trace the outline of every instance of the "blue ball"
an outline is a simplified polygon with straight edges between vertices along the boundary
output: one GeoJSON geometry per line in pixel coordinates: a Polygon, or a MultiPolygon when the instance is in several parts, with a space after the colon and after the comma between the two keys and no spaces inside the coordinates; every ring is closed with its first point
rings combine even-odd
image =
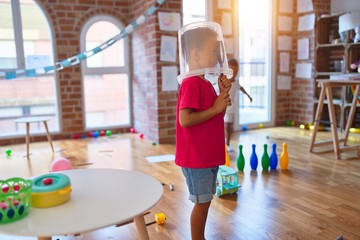
{"type": "Polygon", "coordinates": [[[242,131],[247,131],[248,129],[246,125],[243,125],[242,127],[242,131]]]}
{"type": "Polygon", "coordinates": [[[99,132],[97,131],[96,130],[93,134],[93,137],[96,138],[99,136],[99,132]]]}

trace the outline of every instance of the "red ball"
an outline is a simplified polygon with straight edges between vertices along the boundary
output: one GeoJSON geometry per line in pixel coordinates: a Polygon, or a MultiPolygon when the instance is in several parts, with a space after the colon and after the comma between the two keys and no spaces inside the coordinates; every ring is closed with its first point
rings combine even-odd
{"type": "Polygon", "coordinates": [[[9,186],[4,186],[6,187],[2,187],[2,191],[5,193],[7,193],[9,190],[9,186]]]}
{"type": "Polygon", "coordinates": [[[94,135],[94,133],[93,132],[89,132],[88,135],[89,137],[93,137],[94,135]]]}
{"type": "Polygon", "coordinates": [[[42,181],[44,185],[51,185],[53,183],[53,179],[51,178],[44,178],[42,181]]]}
{"type": "Polygon", "coordinates": [[[139,136],[140,139],[143,139],[144,138],[144,134],[142,133],[140,133],[139,136]]]}
{"type": "Polygon", "coordinates": [[[134,128],[130,128],[130,132],[132,133],[136,133],[136,130],[134,128]]]}
{"type": "Polygon", "coordinates": [[[80,135],[76,133],[73,134],[73,139],[79,139],[80,137],[80,135]]]}
{"type": "Polygon", "coordinates": [[[20,186],[18,185],[14,185],[13,188],[15,191],[19,191],[20,190],[20,186]]]}
{"type": "Polygon", "coordinates": [[[100,136],[105,136],[105,131],[100,131],[100,136]]]}

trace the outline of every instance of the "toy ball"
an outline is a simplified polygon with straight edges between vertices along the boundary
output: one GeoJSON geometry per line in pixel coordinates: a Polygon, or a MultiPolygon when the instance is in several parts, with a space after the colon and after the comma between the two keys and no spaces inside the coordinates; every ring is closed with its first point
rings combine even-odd
{"type": "Polygon", "coordinates": [[[156,144],[156,142],[152,142],[152,145],[155,146],[156,144]]]}
{"type": "Polygon", "coordinates": [[[100,136],[105,136],[105,131],[100,131],[100,136]]]}
{"type": "Polygon", "coordinates": [[[136,133],[136,130],[134,128],[130,128],[130,132],[132,133],[136,133]]]}
{"type": "Polygon", "coordinates": [[[290,122],[291,126],[295,126],[296,125],[295,121],[291,121],[291,124],[290,122]]]}
{"type": "Polygon", "coordinates": [[[243,126],[242,127],[242,131],[247,131],[247,129],[248,129],[246,125],[245,125],[243,126]]]}
{"type": "Polygon", "coordinates": [[[258,128],[259,127],[261,129],[264,127],[263,124],[259,124],[258,128]]]}
{"type": "Polygon", "coordinates": [[[285,122],[286,127],[287,126],[291,126],[291,122],[292,121],[288,120],[286,121],[285,122]]]}
{"type": "Polygon", "coordinates": [[[93,137],[96,138],[99,136],[99,132],[97,131],[96,130],[93,134],[93,137]]]}
{"type": "Polygon", "coordinates": [[[305,125],[303,124],[302,124],[298,127],[301,129],[305,129],[305,125]]]}
{"type": "Polygon", "coordinates": [[[107,135],[105,136],[111,136],[112,132],[109,130],[107,130],[105,134],[107,135]]]}
{"type": "Polygon", "coordinates": [[[80,137],[80,135],[75,133],[74,133],[72,137],[74,139],[79,139],[80,137]]]}
{"type": "Polygon", "coordinates": [[[81,138],[85,139],[86,137],[86,135],[82,135],[81,138]]]}
{"type": "Polygon", "coordinates": [[[144,134],[142,133],[140,133],[139,136],[140,139],[143,139],[144,138],[144,134]]]}
{"type": "Polygon", "coordinates": [[[88,135],[88,137],[93,137],[94,135],[94,133],[93,132],[89,132],[88,135]]]}
{"type": "Polygon", "coordinates": [[[166,218],[165,214],[163,213],[158,213],[156,214],[155,215],[155,220],[157,224],[161,225],[165,224],[166,218]]]}
{"type": "Polygon", "coordinates": [[[59,171],[70,170],[72,169],[72,165],[70,161],[68,159],[64,158],[59,158],[55,160],[54,160],[51,165],[50,168],[50,172],[55,172],[59,171]]]}
{"type": "Polygon", "coordinates": [[[5,154],[6,152],[7,157],[10,157],[12,153],[12,150],[10,149],[6,149],[5,154]]]}

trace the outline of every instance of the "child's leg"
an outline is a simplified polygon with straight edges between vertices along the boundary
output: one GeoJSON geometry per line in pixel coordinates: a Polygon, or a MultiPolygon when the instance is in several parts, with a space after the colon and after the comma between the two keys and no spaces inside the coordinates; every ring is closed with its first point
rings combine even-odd
{"type": "Polygon", "coordinates": [[[189,199],[195,204],[192,211],[190,219],[191,232],[192,240],[204,240],[205,231],[205,227],[208,214],[209,207],[213,198],[213,196],[216,192],[216,180],[218,169],[218,167],[211,168],[198,169],[186,168],[182,168],[189,190],[189,199]]]}
{"type": "Polygon", "coordinates": [[[206,203],[195,203],[191,215],[191,220],[190,218],[191,224],[191,232],[192,240],[203,240],[205,239],[204,235],[205,231],[205,227],[208,214],[209,207],[211,203],[212,202],[208,202],[206,203]]]}

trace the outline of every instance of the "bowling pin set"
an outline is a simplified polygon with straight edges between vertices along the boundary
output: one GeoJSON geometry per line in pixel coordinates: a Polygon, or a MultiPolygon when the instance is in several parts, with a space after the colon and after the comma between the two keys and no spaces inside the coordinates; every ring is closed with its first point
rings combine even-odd
{"type": "MultiPolygon", "coordinates": [[[[288,169],[288,164],[289,162],[287,150],[287,144],[283,142],[283,148],[282,152],[280,156],[280,161],[278,161],[278,158],[276,152],[276,144],[272,144],[272,152],[270,156],[269,155],[267,151],[268,144],[264,144],[264,150],[263,154],[261,158],[261,163],[263,171],[268,171],[270,167],[270,170],[276,170],[279,162],[280,168],[281,170],[285,170],[288,169]]],[[[252,143],[252,152],[250,158],[250,164],[251,170],[252,170],[256,171],[258,166],[258,158],[256,152],[256,145],[252,143]]],[[[239,155],[237,159],[237,167],[239,171],[243,171],[245,166],[245,159],[243,153],[243,146],[239,144],[239,155]]]]}

